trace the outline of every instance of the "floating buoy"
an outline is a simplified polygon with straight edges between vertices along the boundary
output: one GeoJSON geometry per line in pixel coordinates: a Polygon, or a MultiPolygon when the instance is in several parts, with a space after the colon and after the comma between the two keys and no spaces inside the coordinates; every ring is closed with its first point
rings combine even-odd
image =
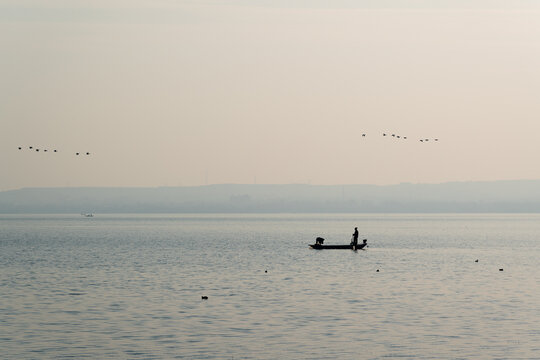
{"type": "Polygon", "coordinates": [[[202,300],[207,300],[208,298],[208,296],[202,296],[202,298],[201,296],[202,300]]]}
{"type": "Polygon", "coordinates": [[[477,259],[474,261],[477,263],[480,261],[477,259]]]}
{"type": "Polygon", "coordinates": [[[265,270],[265,273],[267,273],[267,270],[265,270]]]}
{"type": "Polygon", "coordinates": [[[376,272],[379,272],[379,269],[377,269],[376,272]]]}
{"type": "Polygon", "coordinates": [[[500,268],[499,271],[503,271],[503,268],[500,268]]]}

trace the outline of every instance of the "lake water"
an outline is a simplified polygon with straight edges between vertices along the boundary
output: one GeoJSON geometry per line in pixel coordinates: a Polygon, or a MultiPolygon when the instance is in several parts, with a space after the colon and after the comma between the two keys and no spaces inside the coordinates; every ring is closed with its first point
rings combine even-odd
{"type": "Polygon", "coordinates": [[[540,215],[383,215],[326,214],[292,215],[97,215],[92,218],[68,215],[0,215],[0,357],[4,359],[100,358],[139,359],[367,359],[394,358],[417,359],[540,359],[540,215]],[[347,244],[356,225],[361,239],[368,238],[368,250],[312,250],[307,247],[318,235],[326,238],[325,244],[347,244]]]}

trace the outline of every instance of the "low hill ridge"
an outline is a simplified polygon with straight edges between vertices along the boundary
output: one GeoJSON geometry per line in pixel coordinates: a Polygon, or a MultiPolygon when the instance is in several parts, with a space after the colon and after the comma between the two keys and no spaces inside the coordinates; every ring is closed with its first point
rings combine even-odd
{"type": "Polygon", "coordinates": [[[414,184],[406,183],[382,186],[372,185],[309,185],[301,184],[279,185],[257,185],[227,184],[186,187],[120,188],[105,187],[55,188],[27,188],[0,192],[0,213],[75,213],[84,212],[107,213],[230,213],[316,212],[320,213],[343,212],[483,212],[540,212],[540,180],[513,180],[486,182],[453,182],[437,184],[414,184]]]}

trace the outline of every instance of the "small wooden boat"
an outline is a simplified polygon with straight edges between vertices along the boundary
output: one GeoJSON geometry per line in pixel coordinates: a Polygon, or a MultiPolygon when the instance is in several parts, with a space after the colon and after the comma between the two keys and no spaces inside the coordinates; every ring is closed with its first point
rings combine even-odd
{"type": "Polygon", "coordinates": [[[355,248],[354,248],[352,244],[344,245],[326,245],[315,243],[317,244],[310,244],[309,246],[313,249],[319,250],[326,249],[342,249],[357,250],[362,249],[367,246],[367,241],[366,239],[363,243],[357,244],[355,248]]]}

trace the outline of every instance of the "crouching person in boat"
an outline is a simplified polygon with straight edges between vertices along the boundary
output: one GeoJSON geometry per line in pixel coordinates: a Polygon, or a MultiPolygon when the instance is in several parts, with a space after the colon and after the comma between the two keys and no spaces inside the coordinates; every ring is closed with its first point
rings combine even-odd
{"type": "Polygon", "coordinates": [[[316,240],[315,245],[323,245],[325,239],[321,237],[317,237],[316,240]]]}

